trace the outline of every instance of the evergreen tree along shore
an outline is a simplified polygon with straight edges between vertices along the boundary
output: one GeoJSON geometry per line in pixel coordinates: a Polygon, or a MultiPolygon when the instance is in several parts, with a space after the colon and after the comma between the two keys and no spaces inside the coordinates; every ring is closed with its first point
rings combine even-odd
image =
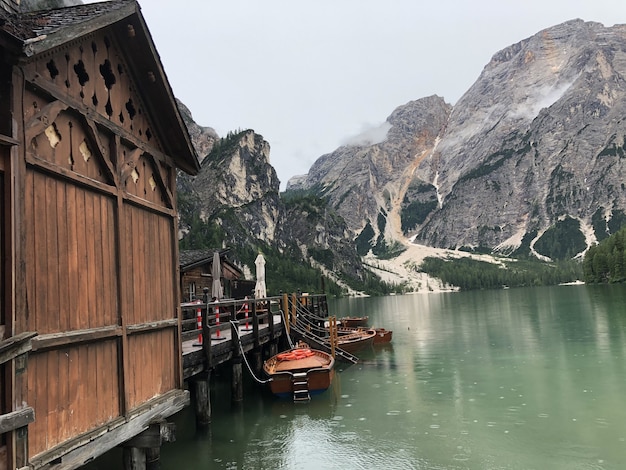
{"type": "Polygon", "coordinates": [[[570,259],[566,259],[555,262],[545,262],[534,259],[513,259],[505,258],[499,259],[500,264],[467,258],[446,259],[431,257],[427,257],[421,265],[420,270],[440,279],[445,283],[458,287],[463,290],[491,289],[495,288],[552,285],[580,280],[582,276],[582,271],[580,262],[570,259]]]}
{"type": "Polygon", "coordinates": [[[622,228],[617,232],[604,240],[597,245],[590,247],[585,256],[583,263],[584,281],[589,284],[594,283],[620,283],[626,280],[625,262],[626,228],[622,228]]]}

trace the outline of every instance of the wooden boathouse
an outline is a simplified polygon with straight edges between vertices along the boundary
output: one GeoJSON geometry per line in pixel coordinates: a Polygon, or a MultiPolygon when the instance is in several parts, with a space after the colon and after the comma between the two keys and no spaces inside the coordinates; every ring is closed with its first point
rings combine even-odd
{"type": "Polygon", "coordinates": [[[222,284],[224,297],[235,299],[242,299],[246,296],[253,297],[254,293],[255,281],[244,280],[244,273],[226,257],[230,249],[213,250],[181,250],[179,254],[180,262],[181,290],[181,299],[183,303],[203,298],[205,288],[211,289],[213,281],[213,264],[214,252],[218,252],[220,260],[220,280],[222,284]]]}
{"type": "Polygon", "coordinates": [[[19,0],[0,0],[0,244],[0,446],[0,469],[74,469],[123,442],[130,443],[125,455],[128,469],[154,451],[167,434],[167,418],[189,404],[189,392],[184,390],[177,229],[176,173],[179,169],[194,175],[200,166],[137,1],[118,0],[53,10],[21,13],[19,0]],[[141,447],[131,440],[145,437],[141,447]]]}

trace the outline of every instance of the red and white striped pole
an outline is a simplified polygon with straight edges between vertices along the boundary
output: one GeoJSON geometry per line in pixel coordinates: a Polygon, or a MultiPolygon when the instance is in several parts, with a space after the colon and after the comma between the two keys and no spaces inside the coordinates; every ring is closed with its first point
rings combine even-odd
{"type": "Polygon", "coordinates": [[[215,317],[217,329],[216,334],[216,338],[219,339],[220,339],[220,330],[219,325],[220,327],[219,312],[219,306],[217,301],[216,300],[215,307],[215,313],[216,319],[215,317]]]}
{"type": "Polygon", "coordinates": [[[245,328],[244,328],[246,331],[249,330],[249,326],[248,322],[249,316],[249,309],[247,300],[248,300],[247,296],[245,296],[244,308],[245,316],[245,328]]]}
{"type": "MultiPolygon", "coordinates": [[[[202,320],[202,310],[200,306],[198,306],[197,309],[197,327],[199,331],[198,334],[198,341],[199,345],[203,345],[203,341],[202,320]]],[[[201,300],[197,300],[196,304],[201,304],[202,302],[201,300]]]]}

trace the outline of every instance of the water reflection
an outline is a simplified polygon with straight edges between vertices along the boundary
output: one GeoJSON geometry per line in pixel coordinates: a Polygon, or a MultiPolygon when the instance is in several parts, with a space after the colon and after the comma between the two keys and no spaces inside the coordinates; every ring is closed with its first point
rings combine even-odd
{"type": "Polygon", "coordinates": [[[331,388],[304,406],[277,399],[250,381],[247,385],[243,406],[230,406],[228,376],[216,382],[213,392],[214,417],[211,434],[195,435],[191,408],[178,415],[178,442],[163,447],[163,468],[280,469],[499,469],[516,470],[539,469],[623,469],[626,465],[626,408],[622,405],[626,383],[625,324],[626,287],[620,286],[563,286],[559,287],[335,300],[330,307],[337,316],[370,316],[370,324],[393,330],[392,344],[366,352],[358,365],[341,367],[331,388]]]}

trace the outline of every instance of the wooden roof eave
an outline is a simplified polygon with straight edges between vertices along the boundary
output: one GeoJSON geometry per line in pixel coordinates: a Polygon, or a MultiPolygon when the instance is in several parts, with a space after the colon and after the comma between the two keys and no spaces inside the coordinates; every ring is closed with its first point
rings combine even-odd
{"type": "MultiPolygon", "coordinates": [[[[180,269],[181,273],[197,267],[208,263],[212,263],[214,255],[208,255],[208,256],[194,260],[183,265],[180,265],[180,269]]],[[[230,266],[239,273],[243,274],[243,272],[235,265],[224,257],[230,251],[230,247],[219,251],[221,263],[226,264],[230,266]]]]}
{"type": "Polygon", "coordinates": [[[127,23],[118,22],[114,27],[118,35],[125,35],[128,31],[129,24],[132,24],[135,31],[135,39],[125,44],[124,51],[132,57],[131,63],[133,67],[132,73],[137,83],[142,83],[141,93],[150,97],[143,102],[152,116],[159,116],[157,132],[168,137],[162,141],[170,144],[175,143],[180,145],[166,149],[167,153],[174,157],[178,168],[191,175],[197,175],[200,170],[200,163],[186,126],[178,108],[174,95],[148,28],[138,8],[136,15],[132,18],[133,23],[127,23]],[[146,49],[150,50],[150,54],[145,54],[146,49]]]}
{"type": "Polygon", "coordinates": [[[27,39],[23,41],[23,55],[27,58],[37,55],[64,44],[79,37],[92,33],[128,17],[139,12],[138,6],[136,2],[131,2],[118,9],[102,15],[96,15],[89,19],[65,28],[60,28],[51,33],[27,39]]]}
{"type": "Polygon", "coordinates": [[[127,38],[129,24],[133,26],[135,36],[133,41],[124,41],[123,51],[129,58],[130,71],[137,83],[141,83],[138,92],[145,96],[144,102],[150,114],[155,117],[156,132],[166,137],[162,141],[166,147],[164,152],[171,156],[177,168],[191,175],[197,175],[201,167],[186,126],[179,111],[171,88],[150,33],[136,1],[130,1],[120,8],[67,27],[57,29],[52,32],[21,41],[22,45],[22,62],[30,61],[35,56],[80,37],[110,27],[118,37],[127,38]],[[151,54],[145,54],[148,49],[151,54]]]}

